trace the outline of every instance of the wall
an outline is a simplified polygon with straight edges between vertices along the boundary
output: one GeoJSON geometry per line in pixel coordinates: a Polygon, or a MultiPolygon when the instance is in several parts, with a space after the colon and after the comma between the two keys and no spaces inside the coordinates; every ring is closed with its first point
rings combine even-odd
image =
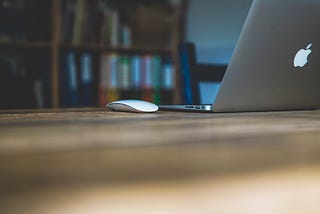
{"type": "Polygon", "coordinates": [[[187,14],[186,31],[186,40],[189,41],[195,42],[197,49],[198,61],[212,63],[228,63],[230,59],[241,31],[243,25],[252,2],[252,0],[189,0],[189,9],[187,14]]]}
{"type": "MultiPolygon", "coordinates": [[[[198,62],[209,63],[228,64],[229,62],[238,39],[252,2],[252,0],[189,0],[189,9],[187,13],[186,28],[186,40],[196,43],[198,62]]],[[[201,103],[204,104],[213,103],[220,87],[220,83],[199,83],[201,103]]]]}

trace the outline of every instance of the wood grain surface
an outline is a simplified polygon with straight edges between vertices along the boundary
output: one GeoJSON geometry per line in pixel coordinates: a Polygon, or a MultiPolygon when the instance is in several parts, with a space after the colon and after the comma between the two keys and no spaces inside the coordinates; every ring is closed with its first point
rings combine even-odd
{"type": "Polygon", "coordinates": [[[75,109],[71,110],[48,110],[23,112],[13,111],[0,113],[0,213],[237,213],[237,209],[245,213],[301,213],[303,209],[313,213],[319,213],[320,207],[315,201],[320,195],[320,111],[271,112],[222,114],[204,113],[159,112],[152,114],[118,113],[102,110],[75,109]]]}

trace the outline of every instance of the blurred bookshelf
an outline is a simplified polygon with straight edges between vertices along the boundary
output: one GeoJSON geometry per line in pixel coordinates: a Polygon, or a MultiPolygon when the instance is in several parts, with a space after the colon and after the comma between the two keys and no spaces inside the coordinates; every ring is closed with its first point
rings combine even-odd
{"type": "Polygon", "coordinates": [[[159,1],[139,0],[0,0],[0,48],[1,90],[0,97],[2,101],[0,108],[49,108],[72,107],[98,107],[116,99],[141,99],[164,104],[176,103],[180,100],[177,71],[177,51],[178,43],[182,42],[185,9],[187,4],[186,0],[165,0],[159,1]]]}

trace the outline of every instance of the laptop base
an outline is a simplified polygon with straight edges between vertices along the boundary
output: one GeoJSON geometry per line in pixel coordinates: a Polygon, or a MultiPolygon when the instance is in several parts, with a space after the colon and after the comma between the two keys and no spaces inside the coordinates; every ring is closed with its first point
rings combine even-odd
{"type": "Polygon", "coordinates": [[[200,112],[212,112],[213,110],[211,103],[210,105],[202,104],[204,105],[159,105],[159,110],[172,111],[183,111],[200,112]]]}

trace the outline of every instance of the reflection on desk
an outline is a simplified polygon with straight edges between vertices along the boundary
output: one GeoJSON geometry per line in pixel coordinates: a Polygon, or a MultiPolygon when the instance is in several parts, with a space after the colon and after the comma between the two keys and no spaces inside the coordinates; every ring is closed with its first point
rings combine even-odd
{"type": "Polygon", "coordinates": [[[320,206],[317,200],[320,195],[320,143],[320,111],[274,112],[225,114],[162,112],[147,114],[116,113],[103,110],[89,111],[77,110],[61,111],[23,112],[0,113],[0,213],[152,213],[280,213],[319,213],[320,206]]]}

